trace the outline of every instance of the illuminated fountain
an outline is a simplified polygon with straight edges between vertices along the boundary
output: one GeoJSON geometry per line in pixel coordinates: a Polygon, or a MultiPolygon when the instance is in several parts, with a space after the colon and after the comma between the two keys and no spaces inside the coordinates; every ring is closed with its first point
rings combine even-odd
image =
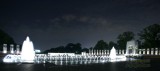
{"type": "Polygon", "coordinates": [[[56,53],[40,54],[35,54],[34,47],[32,41],[31,42],[28,36],[24,42],[23,42],[21,54],[20,55],[14,54],[9,54],[4,57],[3,62],[8,63],[16,63],[20,62],[25,63],[44,63],[48,62],[51,63],[55,63],[56,65],[60,64],[61,65],[70,63],[71,65],[75,63],[76,64],[80,63],[81,64],[99,63],[112,62],[122,61],[126,61],[126,56],[123,54],[116,54],[116,50],[113,46],[112,48],[109,55],[101,55],[103,54],[97,55],[89,55],[86,53],[82,52],[82,54],[68,53],[56,53]]]}
{"type": "Polygon", "coordinates": [[[21,61],[24,62],[33,62],[34,61],[35,53],[32,41],[31,42],[28,36],[27,36],[26,40],[23,42],[21,56],[21,61]]]}
{"type": "Polygon", "coordinates": [[[110,52],[110,55],[109,56],[111,60],[116,59],[116,51],[114,47],[113,46],[110,52]]]}
{"type": "Polygon", "coordinates": [[[23,42],[21,54],[19,55],[9,54],[4,57],[3,62],[8,63],[22,62],[29,63],[33,63],[34,62],[35,54],[35,53],[32,41],[31,42],[28,36],[27,36],[26,40],[23,42]]]}
{"type": "Polygon", "coordinates": [[[122,61],[126,61],[126,56],[124,55],[116,55],[116,50],[113,46],[110,52],[109,58],[110,60],[108,61],[113,62],[122,61]]]}

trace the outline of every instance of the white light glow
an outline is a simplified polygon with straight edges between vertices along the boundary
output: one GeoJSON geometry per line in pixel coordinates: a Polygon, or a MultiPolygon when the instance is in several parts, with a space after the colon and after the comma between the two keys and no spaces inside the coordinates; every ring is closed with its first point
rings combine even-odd
{"type": "Polygon", "coordinates": [[[9,54],[5,56],[3,60],[3,62],[9,63],[13,63],[14,62],[20,61],[21,57],[20,59],[20,55],[13,55],[9,54]]]}
{"type": "Polygon", "coordinates": [[[35,54],[33,45],[32,40],[31,42],[28,36],[27,37],[25,41],[24,40],[22,47],[21,58],[22,62],[33,62],[34,60],[35,54]]]}
{"type": "Polygon", "coordinates": [[[114,47],[113,46],[110,52],[110,55],[109,56],[111,60],[116,59],[116,51],[114,47]]]}
{"type": "Polygon", "coordinates": [[[41,50],[36,49],[35,52],[36,53],[41,53],[41,50]]]}
{"type": "Polygon", "coordinates": [[[3,44],[3,53],[7,53],[7,44],[3,44]]]}
{"type": "MultiPolygon", "coordinates": [[[[4,59],[3,58],[3,62],[10,63],[22,62],[29,63],[37,62],[38,63],[44,63],[48,62],[52,63],[52,62],[56,64],[56,65],[58,64],[62,65],[64,64],[64,60],[65,61],[67,65],[68,63],[72,65],[73,64],[83,64],[98,63],[113,62],[122,61],[126,61],[126,56],[124,54],[120,55],[116,55],[116,50],[113,46],[112,49],[110,51],[109,57],[108,55],[101,55],[104,54],[105,53],[99,53],[100,55],[89,55],[88,53],[84,52],[81,53],[83,54],[67,53],[56,53],[40,54],[35,54],[35,51],[39,51],[40,50],[35,50],[34,52],[34,49],[32,41],[31,42],[28,36],[24,42],[23,42],[21,55],[10,54],[6,55],[4,59]]],[[[109,54],[109,51],[107,51],[108,52],[109,54]]],[[[102,52],[101,50],[100,52],[102,52]]]]}

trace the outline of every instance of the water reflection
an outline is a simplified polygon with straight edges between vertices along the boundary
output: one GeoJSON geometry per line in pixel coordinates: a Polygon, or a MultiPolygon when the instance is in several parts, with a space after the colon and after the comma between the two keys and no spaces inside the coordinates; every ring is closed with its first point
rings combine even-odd
{"type": "MultiPolygon", "coordinates": [[[[38,60],[34,62],[37,63],[52,63],[56,65],[75,65],[84,64],[88,64],[101,63],[114,62],[114,61],[118,62],[119,61],[123,61],[121,60],[116,60],[118,59],[113,60],[109,59],[108,60],[100,59],[86,60],[88,59],[84,60],[77,60],[72,59],[68,60],[53,60],[51,61],[52,60],[48,61],[44,62],[46,61],[42,61],[38,60]]],[[[124,61],[125,61],[125,60],[124,59],[124,61]]]]}

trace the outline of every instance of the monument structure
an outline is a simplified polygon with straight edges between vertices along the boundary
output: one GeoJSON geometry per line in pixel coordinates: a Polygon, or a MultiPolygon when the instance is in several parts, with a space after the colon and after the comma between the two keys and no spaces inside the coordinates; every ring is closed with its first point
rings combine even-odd
{"type": "Polygon", "coordinates": [[[129,56],[138,54],[138,43],[134,40],[130,40],[132,41],[128,41],[126,45],[126,55],[128,55],[129,56]]]}

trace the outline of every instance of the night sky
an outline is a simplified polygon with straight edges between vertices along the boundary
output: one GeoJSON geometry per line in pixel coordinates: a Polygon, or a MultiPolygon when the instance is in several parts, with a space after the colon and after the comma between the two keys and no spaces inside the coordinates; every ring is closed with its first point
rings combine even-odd
{"type": "Polygon", "coordinates": [[[26,36],[30,36],[30,38],[33,42],[35,47],[35,49],[39,49],[44,50],[56,47],[61,45],[65,45],[68,43],[81,43],[83,48],[85,47],[88,48],[95,46],[98,40],[103,40],[107,42],[112,41],[116,41],[119,34],[124,32],[127,31],[131,31],[135,33],[136,34],[142,30],[144,28],[152,24],[159,23],[160,23],[160,0],[56,0],[45,1],[36,0],[32,1],[24,0],[15,1],[17,0],[6,0],[2,1],[2,0],[0,2],[0,29],[4,30],[7,33],[11,36],[12,36],[16,43],[21,44],[22,44],[26,37],[26,36]]]}

